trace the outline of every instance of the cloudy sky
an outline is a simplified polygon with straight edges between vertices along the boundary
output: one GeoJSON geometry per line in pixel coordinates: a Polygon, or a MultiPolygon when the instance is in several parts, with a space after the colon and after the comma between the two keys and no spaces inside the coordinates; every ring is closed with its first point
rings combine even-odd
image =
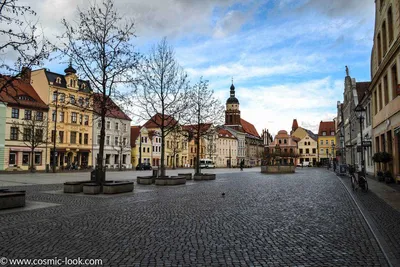
{"type": "MultiPolygon", "coordinates": [[[[236,95],[239,100],[242,117],[255,125],[258,131],[267,128],[274,134],[281,129],[290,130],[293,118],[297,118],[299,125],[317,132],[319,121],[324,120],[331,120],[335,117],[337,100],[342,101],[345,65],[349,66],[351,76],[360,81],[370,81],[370,56],[372,45],[374,18],[374,0],[271,0],[259,1],[208,0],[115,0],[116,6],[123,16],[135,19],[137,37],[135,41],[139,52],[146,54],[151,46],[166,36],[170,44],[174,46],[178,60],[188,73],[194,83],[202,76],[210,81],[210,86],[224,104],[229,95],[232,76],[236,89],[236,95]]],[[[61,18],[74,19],[77,5],[84,9],[87,4],[86,0],[61,0],[27,1],[37,13],[37,18],[46,36],[51,39],[58,34],[62,28],[60,22],[61,18]]],[[[44,66],[62,74],[65,65],[53,61],[44,66]]]]}

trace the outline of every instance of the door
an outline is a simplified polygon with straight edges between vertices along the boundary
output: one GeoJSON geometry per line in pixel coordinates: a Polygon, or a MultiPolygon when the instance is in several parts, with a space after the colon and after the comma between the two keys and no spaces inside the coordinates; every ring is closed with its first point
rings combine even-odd
{"type": "Polygon", "coordinates": [[[10,152],[9,157],[9,165],[12,166],[16,165],[17,160],[17,156],[15,152],[10,152]]]}

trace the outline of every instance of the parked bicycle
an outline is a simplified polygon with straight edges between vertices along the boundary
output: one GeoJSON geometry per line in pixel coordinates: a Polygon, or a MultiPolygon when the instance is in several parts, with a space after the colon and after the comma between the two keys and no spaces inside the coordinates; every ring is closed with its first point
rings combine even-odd
{"type": "Polygon", "coordinates": [[[368,182],[362,171],[357,172],[357,176],[356,173],[356,169],[354,166],[350,165],[348,167],[348,171],[350,175],[351,179],[352,189],[354,191],[359,189],[357,188],[361,188],[362,191],[367,192],[368,190],[368,182]]]}

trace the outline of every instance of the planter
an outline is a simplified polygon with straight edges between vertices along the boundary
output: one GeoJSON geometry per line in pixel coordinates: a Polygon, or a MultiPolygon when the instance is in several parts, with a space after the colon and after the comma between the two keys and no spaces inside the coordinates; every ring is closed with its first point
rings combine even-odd
{"type": "Polygon", "coordinates": [[[138,176],[137,179],[137,184],[148,185],[150,185],[155,182],[155,177],[151,176],[138,176]]]}
{"type": "Polygon", "coordinates": [[[295,173],[295,168],[297,168],[293,165],[289,165],[285,166],[279,165],[274,166],[270,165],[265,165],[267,166],[261,166],[261,173],[275,173],[273,174],[280,173],[295,173]]]}
{"type": "Polygon", "coordinates": [[[13,208],[24,207],[25,205],[25,191],[14,191],[4,190],[0,190],[0,210],[5,209],[9,209],[13,208]]]}
{"type": "Polygon", "coordinates": [[[194,174],[193,178],[195,178],[193,179],[197,181],[204,180],[215,180],[216,178],[216,174],[194,174]]]}
{"type": "Polygon", "coordinates": [[[121,193],[132,192],[134,188],[134,184],[133,182],[117,181],[111,181],[103,184],[103,193],[106,194],[116,194],[121,193]]]}
{"type": "Polygon", "coordinates": [[[92,195],[99,194],[101,190],[101,186],[99,184],[95,183],[87,183],[83,185],[83,192],[84,194],[88,194],[92,195]]]}
{"type": "Polygon", "coordinates": [[[183,176],[187,179],[185,180],[192,180],[192,173],[178,173],[178,176],[183,176]]]}
{"type": "Polygon", "coordinates": [[[155,179],[155,184],[158,185],[178,185],[185,184],[186,182],[186,177],[180,176],[172,176],[170,177],[166,176],[162,176],[164,177],[159,177],[155,179]]]}
{"type": "Polygon", "coordinates": [[[91,183],[91,181],[79,181],[75,182],[65,182],[64,185],[64,193],[78,193],[83,192],[83,185],[86,183],[91,183]]]}

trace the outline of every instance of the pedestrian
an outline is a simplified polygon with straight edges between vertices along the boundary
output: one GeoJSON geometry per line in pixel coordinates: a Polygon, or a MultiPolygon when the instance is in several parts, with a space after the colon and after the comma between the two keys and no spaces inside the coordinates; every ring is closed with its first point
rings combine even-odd
{"type": "Polygon", "coordinates": [[[244,160],[243,159],[240,163],[240,170],[243,171],[244,164],[244,160]]]}

